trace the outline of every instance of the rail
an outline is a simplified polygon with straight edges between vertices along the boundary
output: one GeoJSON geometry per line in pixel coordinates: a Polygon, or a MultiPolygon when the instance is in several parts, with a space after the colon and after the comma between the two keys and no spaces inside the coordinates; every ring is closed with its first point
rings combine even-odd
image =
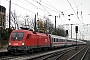
{"type": "Polygon", "coordinates": [[[89,48],[89,47],[86,49],[85,49],[87,47],[85,47],[79,51],[68,59],[66,60],[71,60],[75,58],[77,55],[78,57],[78,53],[79,55],[81,51],[82,52],[84,49],[86,50],[85,51],[84,55],[82,55],[80,60],[83,60],[85,56],[87,51],[89,48]]]}

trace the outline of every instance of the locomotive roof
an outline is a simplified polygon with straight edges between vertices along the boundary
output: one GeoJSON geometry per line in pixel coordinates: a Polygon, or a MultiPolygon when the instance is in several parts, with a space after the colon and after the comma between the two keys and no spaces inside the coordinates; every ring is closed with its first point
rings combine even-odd
{"type": "Polygon", "coordinates": [[[36,32],[37,34],[38,35],[47,36],[47,34],[43,33],[36,32]]]}
{"type": "Polygon", "coordinates": [[[34,33],[32,31],[26,30],[14,30],[11,32],[31,32],[34,33]]]}
{"type": "Polygon", "coordinates": [[[47,36],[47,34],[43,33],[35,32],[28,30],[23,30],[19,29],[21,30],[14,30],[11,32],[27,32],[28,34],[28,32],[32,34],[42,35],[43,36],[47,36]]]}

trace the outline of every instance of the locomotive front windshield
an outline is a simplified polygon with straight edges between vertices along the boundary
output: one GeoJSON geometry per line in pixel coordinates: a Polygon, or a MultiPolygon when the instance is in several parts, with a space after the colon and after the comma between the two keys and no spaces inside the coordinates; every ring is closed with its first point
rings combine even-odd
{"type": "Polygon", "coordinates": [[[11,36],[12,40],[22,40],[23,38],[24,33],[22,32],[13,32],[12,34],[12,38],[11,36]]]}

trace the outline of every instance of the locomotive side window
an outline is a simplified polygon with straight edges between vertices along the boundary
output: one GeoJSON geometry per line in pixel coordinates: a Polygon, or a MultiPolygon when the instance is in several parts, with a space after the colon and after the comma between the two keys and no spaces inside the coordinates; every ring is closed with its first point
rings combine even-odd
{"type": "Polygon", "coordinates": [[[53,42],[53,38],[51,38],[51,42],[53,42]]]}
{"type": "Polygon", "coordinates": [[[28,34],[26,38],[27,39],[31,38],[30,37],[30,34],[28,34]]]}
{"type": "Polygon", "coordinates": [[[24,33],[20,32],[16,32],[12,33],[12,38],[11,36],[12,40],[22,40],[23,36],[24,33]]]}

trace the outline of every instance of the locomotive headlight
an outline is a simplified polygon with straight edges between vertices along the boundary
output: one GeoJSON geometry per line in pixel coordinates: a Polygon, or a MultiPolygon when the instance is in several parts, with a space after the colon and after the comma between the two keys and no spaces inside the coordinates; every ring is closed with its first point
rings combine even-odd
{"type": "Polygon", "coordinates": [[[11,45],[10,41],[9,44],[10,45],[11,45]]]}
{"type": "Polygon", "coordinates": [[[25,45],[24,41],[23,43],[22,41],[22,45],[25,45]]]}

